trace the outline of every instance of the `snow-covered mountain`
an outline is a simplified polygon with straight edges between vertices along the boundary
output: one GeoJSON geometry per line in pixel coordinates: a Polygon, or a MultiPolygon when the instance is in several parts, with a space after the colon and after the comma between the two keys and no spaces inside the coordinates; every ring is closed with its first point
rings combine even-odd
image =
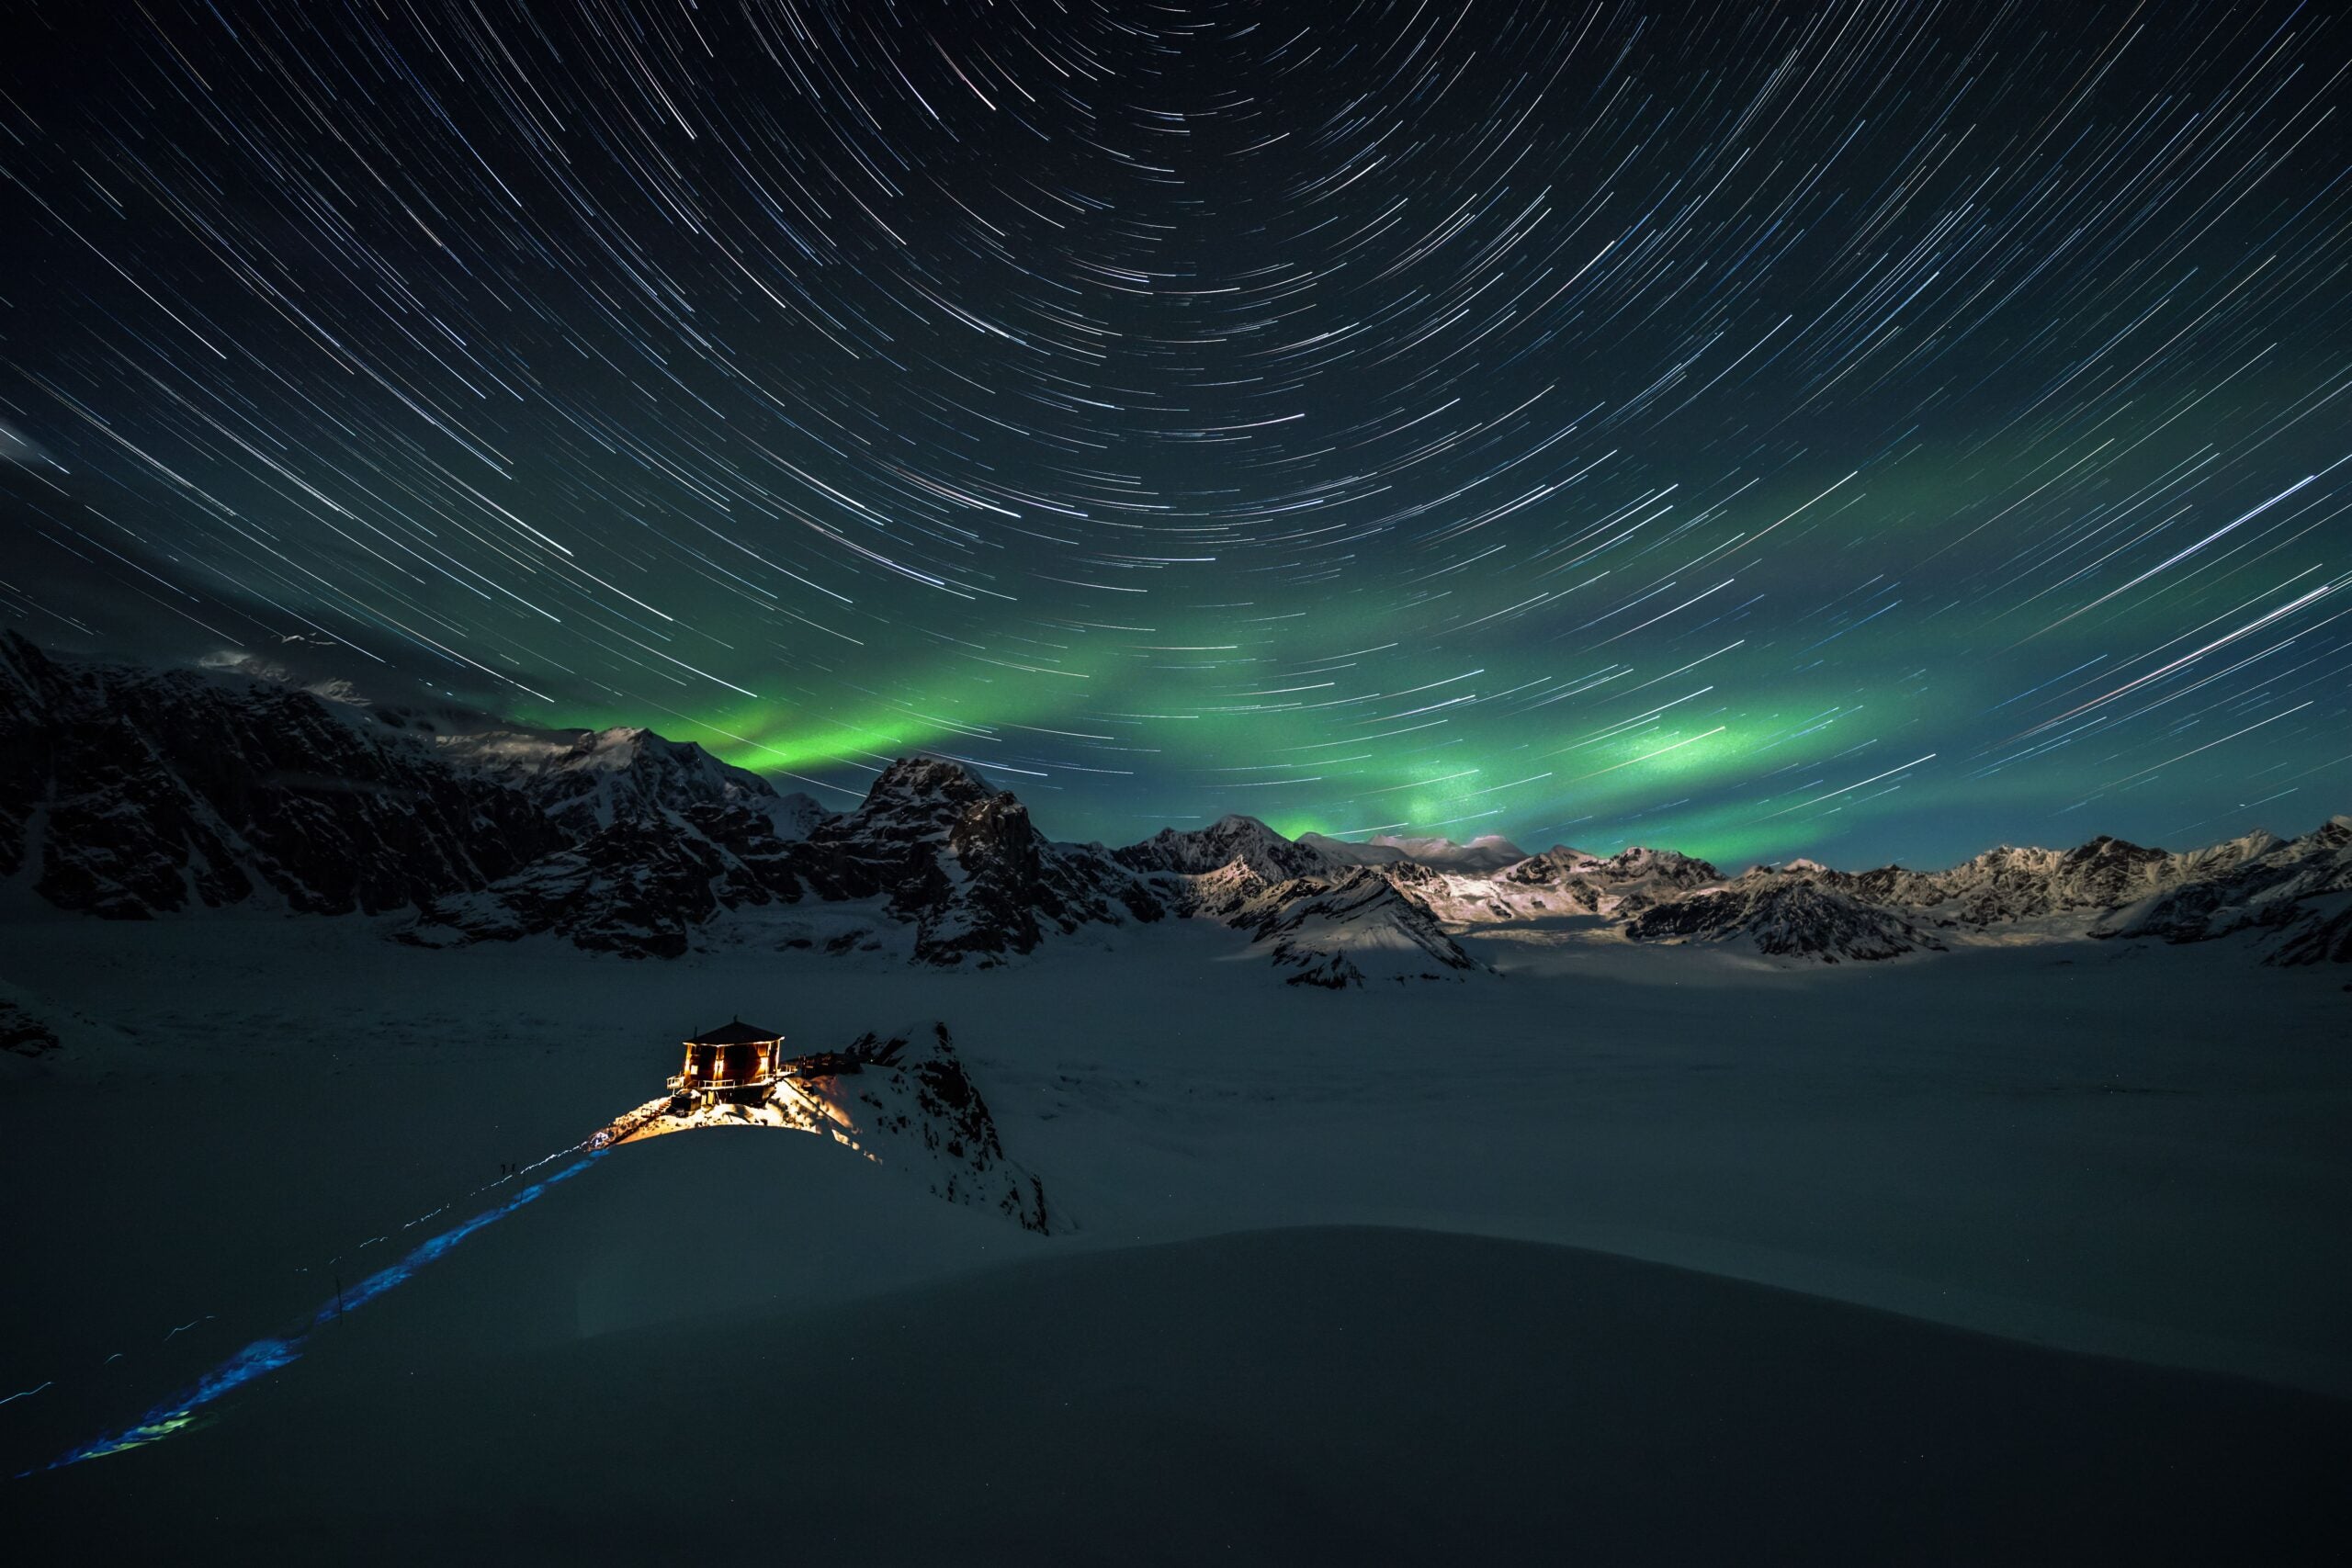
{"type": "Polygon", "coordinates": [[[794,853],[799,842],[778,837],[765,816],[740,804],[707,804],[678,809],[624,815],[487,886],[420,898],[416,917],[398,932],[399,939],[421,946],[447,947],[553,933],[588,949],[635,957],[676,957],[690,950],[699,933],[726,912],[798,900],[807,889],[808,863],[794,853]]]}
{"type": "Polygon", "coordinates": [[[1657,901],[1720,881],[1723,874],[1709,863],[1672,852],[1636,847],[1606,858],[1561,845],[1491,872],[1472,874],[1419,865],[1392,868],[1389,874],[1446,922],[1467,925],[1548,920],[1575,916],[1630,917],[1657,901]]]}
{"type": "Polygon", "coordinates": [[[1758,867],[1734,881],[1644,908],[1623,928],[1627,939],[1638,942],[1739,943],[1768,956],[1804,958],[1826,963],[1882,960],[1921,950],[1944,951],[1944,944],[1896,910],[1868,903],[1807,874],[1804,867],[1793,870],[1758,867]]]}
{"type": "Polygon", "coordinates": [[[563,844],[563,831],[525,791],[446,765],[431,737],[356,705],[238,671],[160,671],[54,661],[20,636],[0,637],[0,876],[20,878],[51,905],[110,918],[132,919],[258,900],[313,915],[401,909],[443,891],[486,886],[563,844]]]}
{"type": "Polygon", "coordinates": [[[1331,873],[1352,862],[1330,858],[1321,846],[1337,840],[1320,840],[1316,844],[1292,840],[1254,818],[1230,814],[1205,829],[1187,830],[1164,829],[1148,840],[1113,852],[1118,863],[1136,870],[1197,875],[1213,873],[1237,862],[1270,883],[1331,873]]]}
{"type": "Polygon", "coordinates": [[[1442,870],[1470,874],[1497,871],[1527,859],[1527,853],[1501,835],[1479,835],[1464,844],[1441,837],[1404,837],[1382,834],[1367,840],[1367,848],[1396,851],[1398,858],[1442,870]]]}
{"type": "Polygon", "coordinates": [[[1277,966],[1290,970],[1289,982],[1337,988],[1377,980],[1455,979],[1492,972],[1450,938],[1427,907],[1404,893],[1376,867],[1358,865],[1332,878],[1298,878],[1261,888],[1224,918],[1250,933],[1277,966]]]}
{"type": "Polygon", "coordinates": [[[1291,838],[1242,815],[1114,849],[1047,840],[1020,801],[958,762],[918,756],[884,768],[863,803],[833,815],[701,750],[639,728],[545,731],[449,706],[378,705],[340,680],[294,685],[270,660],[230,659],[210,669],[162,671],[57,661],[13,635],[0,640],[0,879],[67,911],[135,919],[245,903],[313,915],[403,914],[399,939],[435,947],[546,935],[630,957],[672,957],[713,943],[904,950],[918,963],[987,967],[1076,932],[1190,917],[1231,924],[1293,979],[1327,986],[1489,973],[1457,939],[1497,925],[1573,928],[1648,942],[1736,942],[1770,955],[1818,960],[1883,958],[1976,941],[2095,937],[2194,942],[2244,935],[2275,964],[2352,961],[2352,818],[2288,841],[2262,832],[2179,853],[2100,837],[2072,850],[2002,847],[1942,871],[1837,871],[1803,860],[1727,879],[1716,866],[1671,850],[1637,847],[1603,856],[1560,845],[1530,856],[1502,840],[1291,838]]]}
{"type": "Polygon", "coordinates": [[[2289,841],[2267,835],[2230,842],[2231,857],[2200,863],[2201,874],[2180,874],[2160,891],[2111,913],[2093,930],[2094,936],[2157,937],[2174,942],[2212,940],[2249,931],[2278,934],[2271,961],[2285,964],[2352,961],[2352,817],[2338,815],[2312,833],[2289,841]]]}
{"type": "Polygon", "coordinates": [[[1871,901],[1929,911],[1940,920],[1981,927],[2066,913],[2111,909],[2184,881],[2223,872],[2247,855],[2279,842],[2265,834],[2179,856],[2103,836],[2071,850],[2002,847],[1940,872],[1917,873],[1893,866],[1858,874],[1841,874],[1813,867],[1813,873],[1871,901]]]}
{"type": "Polygon", "coordinates": [[[1943,871],[1921,873],[1893,865],[1861,873],[1838,872],[1804,860],[1762,869],[1638,912],[1625,931],[1634,941],[1749,939],[1759,951],[1866,958],[1944,947],[1950,942],[2004,933],[2199,942],[2250,932],[2264,942],[2264,962],[2279,964],[2352,961],[2352,818],[2338,817],[2312,833],[2290,840],[2260,831],[2189,852],[2172,852],[2103,836],[2071,850],[2002,847],[1943,871]]]}
{"type": "Polygon", "coordinates": [[[1311,850],[1327,863],[1335,865],[1360,865],[1391,864],[1409,859],[1404,850],[1378,840],[1357,842],[1334,838],[1310,830],[1295,840],[1302,848],[1311,850]]]}
{"type": "Polygon", "coordinates": [[[809,835],[808,850],[823,860],[832,887],[854,898],[869,892],[888,897],[888,912],[916,928],[916,955],[935,964],[1033,951],[1048,931],[1068,934],[1083,925],[1157,921],[1166,911],[1141,882],[1096,847],[1050,843],[1032,825],[1025,807],[1010,793],[996,791],[961,763],[910,757],[885,769],[862,807],[820,824],[809,835]]]}
{"type": "Polygon", "coordinates": [[[619,820],[662,809],[682,810],[703,805],[741,805],[763,818],[785,839],[802,839],[829,814],[805,794],[780,795],[757,774],[721,761],[692,742],[672,742],[642,728],[557,731],[503,728],[435,736],[442,755],[520,786],[540,802],[545,814],[573,833],[586,834],[619,820]]]}
{"type": "Polygon", "coordinates": [[[1358,843],[1308,831],[1296,840],[1299,847],[1310,849],[1329,863],[1354,865],[1393,864],[1407,862],[1442,870],[1469,874],[1496,871],[1527,859],[1526,852],[1499,835],[1483,835],[1463,844],[1442,837],[1408,837],[1376,835],[1358,843]]]}
{"type": "Polygon", "coordinates": [[[930,964],[989,963],[1034,951],[1047,933],[1159,919],[1164,909],[1138,878],[1095,848],[1048,843],[1031,824],[1024,806],[956,762],[912,757],[894,762],[878,776],[865,802],[849,812],[819,819],[795,837],[777,831],[775,806],[729,796],[632,813],[487,888],[429,902],[404,940],[437,946],[556,931],[581,945],[642,956],[678,956],[724,914],[815,901],[873,903],[877,919],[911,929],[913,957],[930,964]]]}

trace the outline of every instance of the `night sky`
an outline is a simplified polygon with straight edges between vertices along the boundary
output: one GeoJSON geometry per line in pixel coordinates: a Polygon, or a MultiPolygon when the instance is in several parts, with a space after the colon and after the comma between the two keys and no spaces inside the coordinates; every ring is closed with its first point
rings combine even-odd
{"type": "Polygon", "coordinates": [[[1529,848],[1665,843],[1734,863],[1782,855],[1940,864],[1998,841],[2073,843],[2102,830],[2176,847],[2352,810],[2352,24],[2324,6],[1284,4],[1059,0],[277,4],[18,4],[0,56],[0,622],[56,646],[186,658],[302,635],[304,656],[361,680],[414,680],[537,725],[645,724],[845,806],[887,759],[918,748],[974,761],[1061,837],[1114,840],[1241,810],[1289,831],[1504,833],[1529,848]]]}

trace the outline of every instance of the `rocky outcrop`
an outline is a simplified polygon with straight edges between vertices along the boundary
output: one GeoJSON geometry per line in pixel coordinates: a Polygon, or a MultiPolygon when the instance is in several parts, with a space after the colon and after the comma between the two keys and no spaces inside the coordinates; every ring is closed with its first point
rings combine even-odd
{"type": "Polygon", "coordinates": [[[59,1037],[46,1023],[15,1001],[0,997],[0,1050],[20,1056],[39,1058],[59,1049],[59,1037]]]}
{"type": "Polygon", "coordinates": [[[2265,963],[2279,966],[2298,966],[2329,963],[2352,963],[2352,907],[2343,907],[2328,912],[2313,908],[2308,918],[2286,927],[2277,943],[2266,956],[2265,963]]]}
{"type": "Polygon", "coordinates": [[[1710,863],[1675,851],[1634,846],[1606,858],[1558,846],[1533,859],[1534,863],[1513,868],[1510,874],[1518,879],[1521,873],[1534,873],[1538,864],[1547,872],[1587,880],[1621,893],[1639,889],[1655,897],[1665,890],[1682,891],[1722,881],[1724,874],[1710,863]]]}
{"type": "Polygon", "coordinates": [[[679,1112],[656,1100],[616,1122],[629,1129],[621,1143],[712,1127],[765,1126],[823,1135],[866,1159],[918,1176],[933,1194],[948,1201],[987,1210],[1037,1234],[1064,1234],[1077,1227],[1049,1198],[1042,1178],[1007,1155],[994,1118],[944,1023],[933,1021],[887,1033],[868,1032],[834,1055],[842,1070],[782,1079],[753,1104],[718,1104],[679,1112]]]}
{"type": "Polygon", "coordinates": [[[878,1139],[894,1140],[899,1164],[918,1168],[933,1193],[947,1201],[989,1209],[1035,1233],[1054,1234],[1076,1228],[1048,1201],[1043,1179],[1007,1157],[990,1110],[955,1050],[944,1023],[933,1023],[885,1038],[865,1035],[851,1050],[874,1056],[888,1065],[835,1083],[833,1100],[878,1139]]]}

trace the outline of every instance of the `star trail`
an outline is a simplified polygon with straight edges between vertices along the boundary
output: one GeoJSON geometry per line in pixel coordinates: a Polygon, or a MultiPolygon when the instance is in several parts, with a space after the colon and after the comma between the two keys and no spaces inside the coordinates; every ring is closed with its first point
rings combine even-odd
{"type": "Polygon", "coordinates": [[[0,54],[0,610],[28,636],[102,649],[331,649],[355,680],[396,674],[538,726],[644,724],[843,806],[890,757],[920,749],[976,763],[1060,836],[1120,840],[1239,810],[1289,831],[1505,833],[1525,845],[1667,843],[1724,861],[1818,851],[1936,863],[1996,841],[2201,841],[2262,824],[2293,832],[2352,804],[2351,23],[2318,5],[1755,5],[1020,0],[133,5],[20,6],[0,54]]]}

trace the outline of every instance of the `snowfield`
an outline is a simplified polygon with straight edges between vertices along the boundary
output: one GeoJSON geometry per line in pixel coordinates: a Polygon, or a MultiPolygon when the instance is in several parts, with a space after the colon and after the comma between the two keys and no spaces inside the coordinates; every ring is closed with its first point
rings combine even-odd
{"type": "MultiPolygon", "coordinates": [[[[930,1507],[893,1510],[880,1479],[843,1485],[865,1522],[793,1537],[809,1560],[935,1561],[946,1507],[1001,1561],[1080,1549],[1118,1497],[1206,1553],[1184,1489],[1232,1489],[1243,1560],[1294,1561],[1314,1536],[1281,1498],[1343,1511],[1374,1506],[1361,1471],[1310,1481],[1253,1468],[1265,1423],[1336,1452],[1411,1411],[1463,1443],[1448,1386],[1512,1429],[1546,1422],[1545,1465],[1586,1452],[1576,1411],[1528,1405],[1593,1355],[1665,1381],[1631,1399],[1669,1457],[1681,1422],[1729,1420],[1710,1397],[1675,1416],[1679,1366],[1713,1366],[1794,1291],[1829,1316],[1787,1331],[1828,1359],[1812,1388],[1911,1387],[1908,1409],[1966,1399],[1967,1331],[2000,1337],[2018,1440],[2100,1453],[2150,1388],[2199,1454],[2230,1433],[2229,1483],[2283,1520],[2324,1514],[2296,1477],[2346,1450],[2352,1284],[2340,1236],[2352,1203],[2352,1003],[2335,967],[2263,968],[2242,943],[2120,943],[2045,930],[2024,945],[1957,942],[1928,962],[1802,964],[1731,944],[1648,945],[1597,914],[1452,929],[1469,984],[1284,985],[1251,929],[1203,919],[1090,928],[989,971],[909,966],[902,927],[849,921],[821,944],[718,948],[656,964],[581,951],[551,934],[437,952],[385,940],[402,916],[317,918],[232,911],[184,921],[107,922],[25,908],[0,927],[10,1004],[59,1043],[0,1055],[0,1143],[9,1165],[5,1393],[50,1385],[0,1408],[0,1456],[23,1470],[111,1427],[392,1252],[414,1218],[488,1205],[501,1167],[556,1153],[660,1091],[683,1037],[738,1012],[785,1027],[794,1050],[832,1050],[916,1019],[944,1021],[1014,1171],[1051,1196],[1048,1236],[983,1203],[941,1201],[936,1161],[779,1126],[715,1126],[627,1145],[315,1342],[303,1362],[223,1402],[210,1427],[23,1484],[36,1520],[136,1532],[172,1516],[121,1507],[131,1486],[304,1556],[379,1494],[365,1467],[408,1465],[482,1561],[528,1559],[516,1517],[567,1551],[703,1479],[578,1481],[652,1453],[627,1432],[591,1438],[570,1415],[591,1390],[656,1435],[691,1410],[791,1468],[831,1453],[834,1432],[889,1445],[888,1465],[955,1466],[930,1507]],[[1149,1485],[1036,1404],[1044,1387],[1103,1421],[1178,1268],[1255,1284],[1200,1306],[1170,1356],[1214,1357],[1189,1374],[1136,1367],[1133,1466],[1164,1466],[1149,1485]],[[537,1514],[482,1514],[439,1438],[449,1423],[496,1430],[537,1514]],[[2032,1390],[2090,1373],[2058,1351],[2127,1359],[2152,1382],[2036,1413],[2032,1390]],[[1334,1393],[1407,1335],[1433,1359],[1397,1371],[1389,1415],[1334,1393]],[[1292,1311],[1350,1326],[1316,1364],[1274,1325],[1292,1311]],[[1022,1457],[1064,1464],[1062,1525],[1040,1522],[1022,1457]],[[249,1478],[282,1461],[321,1499],[308,1514],[249,1478]],[[1463,1281],[1441,1304],[1403,1282],[1451,1269],[1463,1281]],[[1552,1292],[1553,1340],[1514,1302],[1552,1292]]],[[[1488,1461],[1419,1457],[1491,1507],[1520,1449],[1490,1429],[1488,1461]]],[[[2056,1462],[2046,1540],[2125,1471],[2076,1473],[2056,1462]]],[[[1791,1413],[1838,1452],[1871,1450],[1826,1405],[1791,1413]]],[[[2194,1522],[2156,1509],[2143,1533],[2193,1559],[2194,1522]]],[[[1432,964],[1429,948],[1394,936],[1351,960],[1432,964]]],[[[1791,1395],[1779,1382],[1724,1393],[1737,1411],[1791,1395]]],[[[2150,1476],[2190,1450],[2142,1436],[2150,1476]]],[[[424,1540],[383,1516],[387,1557],[424,1540]]],[[[847,919],[842,906],[809,905],[778,919],[847,919]]],[[[1674,1469],[1687,1486],[1762,1484],[1674,1469]]]]}

